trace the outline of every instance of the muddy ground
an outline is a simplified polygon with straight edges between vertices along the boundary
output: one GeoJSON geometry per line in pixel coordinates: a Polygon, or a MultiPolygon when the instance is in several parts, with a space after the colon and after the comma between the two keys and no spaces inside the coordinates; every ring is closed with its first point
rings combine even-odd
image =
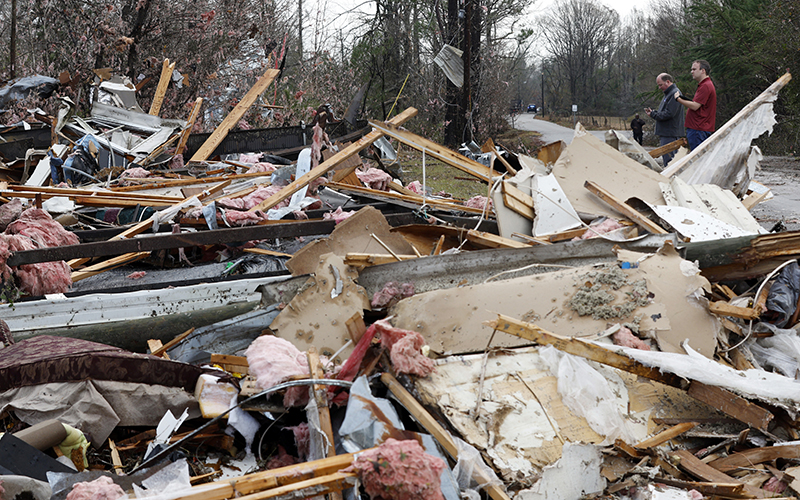
{"type": "Polygon", "coordinates": [[[777,224],[782,222],[786,229],[790,231],[800,230],[800,158],[780,156],[768,156],[761,161],[761,169],[756,172],[754,179],[770,188],[774,195],[773,199],[761,203],[750,211],[765,229],[770,230],[777,224]]]}

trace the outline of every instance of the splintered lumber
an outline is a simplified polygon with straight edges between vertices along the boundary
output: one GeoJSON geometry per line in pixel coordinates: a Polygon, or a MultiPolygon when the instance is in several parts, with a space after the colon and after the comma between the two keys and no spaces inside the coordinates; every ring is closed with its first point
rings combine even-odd
{"type": "MultiPolygon", "coordinates": [[[[331,457],[336,455],[334,444],[334,439],[333,430],[330,418],[329,408],[327,398],[327,387],[314,384],[311,386],[312,392],[316,402],[320,428],[327,438],[323,444],[326,448],[325,455],[331,457]]],[[[307,357],[311,376],[316,379],[324,378],[324,372],[316,349],[312,344],[307,351],[307,357]]]]}
{"type": "Polygon", "coordinates": [[[678,480],[662,476],[660,476],[655,479],[659,483],[689,491],[695,490],[707,497],[721,497],[744,498],[749,496],[744,493],[744,483],[726,483],[704,482],[686,481],[678,480]]]}
{"type": "MultiPolygon", "coordinates": [[[[390,373],[382,373],[381,380],[400,402],[411,414],[417,422],[431,434],[453,460],[458,460],[458,448],[453,438],[407,390],[390,373]]],[[[495,500],[511,500],[503,488],[492,483],[485,487],[490,497],[495,500]]],[[[473,479],[479,484],[487,484],[490,480],[479,467],[474,467],[473,472],[473,479]]]]}
{"type": "Polygon", "coordinates": [[[774,415],[766,409],[762,408],[731,392],[718,387],[706,385],[696,381],[692,381],[687,392],[690,396],[720,410],[726,414],[748,424],[753,427],[763,431],[768,431],[769,424],[773,420],[774,415]]]}
{"type": "Polygon", "coordinates": [[[136,252],[122,255],[99,263],[71,273],[71,278],[73,283],[132,262],[143,259],[149,255],[149,252],[136,252]]]}
{"type": "Polygon", "coordinates": [[[451,210],[461,211],[478,215],[482,214],[484,210],[464,206],[458,203],[438,199],[424,198],[418,195],[409,195],[377,190],[369,188],[329,182],[326,186],[331,187],[341,192],[359,194],[372,197],[409,203],[416,205],[421,205],[426,204],[433,207],[444,210],[451,210]]]}
{"type": "Polygon", "coordinates": [[[499,173],[489,168],[484,165],[452,151],[445,147],[432,141],[403,129],[401,129],[394,124],[369,121],[370,125],[384,134],[394,138],[401,142],[475,177],[487,183],[491,182],[492,178],[500,175],[499,173]]]}
{"type": "MultiPolygon", "coordinates": [[[[357,154],[383,136],[382,132],[374,130],[340,151],[282,189],[277,193],[251,209],[250,211],[260,210],[265,211],[271,209],[283,200],[289,197],[313,181],[324,175],[352,156],[357,154]]],[[[419,111],[415,108],[411,107],[391,119],[388,123],[395,125],[400,125],[416,115],[419,111]]]]}
{"type": "Polygon", "coordinates": [[[134,193],[118,194],[111,191],[98,190],[100,191],[72,188],[40,187],[15,185],[11,185],[3,188],[0,192],[4,193],[11,197],[17,197],[32,198],[34,194],[41,193],[45,199],[56,196],[112,196],[118,199],[140,199],[179,202],[182,198],[170,196],[134,193]],[[6,193],[5,190],[14,191],[6,193]]]}
{"type": "MultiPolygon", "coordinates": [[[[76,196],[71,198],[76,204],[91,207],[127,207],[145,205],[143,206],[160,207],[173,205],[175,201],[170,201],[151,199],[124,199],[116,198],[112,196],[108,197],[96,196],[76,196]]],[[[113,195],[113,193],[108,194],[113,195]]]]}
{"type": "Polygon", "coordinates": [[[482,152],[486,153],[493,152],[494,157],[500,161],[511,175],[517,175],[517,170],[511,166],[505,158],[497,152],[497,150],[492,138],[489,138],[481,147],[482,152]]]}
{"type": "Polygon", "coordinates": [[[291,254],[259,248],[246,248],[242,250],[246,253],[251,253],[255,254],[272,256],[281,257],[286,257],[290,258],[294,255],[291,254]]]}
{"type": "Polygon", "coordinates": [[[356,253],[347,253],[344,260],[344,264],[354,267],[360,268],[383,264],[397,262],[398,260],[409,260],[419,258],[415,255],[404,255],[378,254],[356,253]]]}
{"type": "Polygon", "coordinates": [[[111,191],[116,192],[141,191],[155,189],[185,186],[196,184],[204,184],[242,179],[256,177],[266,177],[270,175],[260,172],[258,173],[253,173],[235,174],[211,177],[195,179],[177,179],[173,180],[165,179],[126,179],[127,181],[136,183],[136,185],[122,186],[109,188],[111,191]]]}
{"type": "Polygon", "coordinates": [[[331,475],[351,465],[354,459],[354,454],[344,454],[332,457],[245,475],[192,487],[186,495],[173,499],[176,500],[221,500],[238,497],[262,491],[304,482],[310,480],[331,475]]]}
{"type": "Polygon", "coordinates": [[[169,59],[164,59],[160,77],[152,103],[149,111],[149,115],[158,116],[175,66],[175,62],[170,64],[169,59]]]}
{"type": "Polygon", "coordinates": [[[502,181],[502,192],[504,204],[510,209],[526,218],[530,220],[534,220],[534,201],[532,197],[521,190],[508,181],[502,181]]]}
{"type": "Polygon", "coordinates": [[[760,318],[760,311],[754,308],[735,306],[723,301],[716,301],[708,304],[709,312],[722,316],[728,316],[748,320],[754,320],[760,318]]]}
{"type": "Polygon", "coordinates": [[[294,500],[300,498],[309,498],[328,495],[332,498],[342,498],[341,491],[345,489],[351,488],[358,484],[358,477],[356,473],[352,472],[337,472],[326,476],[307,480],[261,492],[239,497],[237,498],[241,500],[264,500],[268,499],[281,500],[294,500]]]}
{"type": "Polygon", "coordinates": [[[725,457],[714,460],[707,464],[723,473],[735,472],[740,468],[750,468],[762,463],[769,462],[779,459],[800,459],[800,445],[794,444],[792,445],[784,445],[756,448],[746,450],[742,452],[733,453],[725,457]]]}
{"type": "Polygon", "coordinates": [[[655,435],[633,446],[639,449],[645,449],[658,446],[682,434],[698,425],[696,422],[688,422],[684,423],[678,424],[655,435]]]}
{"type": "Polygon", "coordinates": [[[232,127],[236,125],[248,109],[252,106],[255,101],[267,88],[280,73],[279,69],[268,69],[214,131],[192,157],[189,161],[204,161],[208,158],[224,139],[232,127]]]}
{"type": "Polygon", "coordinates": [[[529,244],[520,242],[489,233],[475,230],[467,230],[467,239],[473,243],[490,248],[529,248],[529,244]]]}
{"type": "Polygon", "coordinates": [[[742,204],[748,211],[761,202],[770,194],[770,191],[764,191],[760,193],[754,192],[748,195],[742,200],[742,204]]]}
{"type": "Polygon", "coordinates": [[[151,349],[151,354],[155,356],[160,356],[187,337],[194,332],[195,328],[193,327],[185,332],[177,336],[166,344],[163,345],[155,350],[151,349]]]}
{"type": "Polygon", "coordinates": [[[220,365],[225,371],[247,375],[249,372],[249,365],[246,357],[243,356],[227,355],[212,353],[210,359],[210,363],[220,365]]]}
{"type": "Polygon", "coordinates": [[[727,390],[691,381],[688,391],[682,378],[670,373],[662,373],[658,367],[648,367],[632,359],[582,339],[565,337],[547,331],[537,326],[500,314],[497,319],[483,323],[490,327],[542,345],[552,345],[561,351],[588,359],[687,391],[688,395],[717,409],[729,416],[761,430],[766,431],[770,421],[775,417],[772,413],[727,390]]]}
{"type": "MultiPolygon", "coordinates": [[[[679,450],[672,455],[680,461],[679,467],[689,474],[705,481],[726,484],[743,484],[742,482],[706,464],[696,457],[690,452],[686,450],[679,450]]],[[[743,487],[744,491],[752,498],[768,498],[776,494],[745,484],[743,487]]]]}
{"type": "Polygon", "coordinates": [[[185,149],[191,131],[198,117],[203,101],[203,97],[198,97],[195,102],[188,118],[186,128],[182,131],[179,142],[176,148],[175,154],[182,154],[185,149]]]}
{"type": "Polygon", "coordinates": [[[680,138],[677,140],[671,142],[667,144],[651,150],[649,154],[653,158],[657,158],[676,150],[680,148],[688,145],[686,138],[680,138]]]}
{"type": "Polygon", "coordinates": [[[614,209],[621,213],[646,230],[653,234],[666,234],[668,232],[623,201],[619,200],[610,193],[592,181],[586,181],[584,187],[597,196],[603,201],[614,209]]]}
{"type": "MultiPolygon", "coordinates": [[[[154,221],[154,216],[135,225],[110,240],[125,239],[140,234],[150,228],[154,221]]],[[[199,201],[223,189],[229,185],[231,180],[220,183],[210,188],[202,194],[196,197],[199,201]]],[[[101,263],[93,266],[98,272],[86,275],[85,273],[88,269],[84,270],[77,274],[73,272],[73,282],[78,280],[74,278],[82,279],[111,268],[103,268],[101,263]]],[[[142,253],[147,256],[148,252],[136,252],[122,255],[115,260],[124,262],[125,257],[131,260],[137,260],[144,257],[136,257],[142,253]]],[[[68,264],[73,269],[88,262],[89,258],[71,260],[68,264]]],[[[183,200],[173,206],[181,205],[191,199],[191,197],[183,200]]],[[[118,267],[110,261],[108,261],[111,266],[118,267]]]]}

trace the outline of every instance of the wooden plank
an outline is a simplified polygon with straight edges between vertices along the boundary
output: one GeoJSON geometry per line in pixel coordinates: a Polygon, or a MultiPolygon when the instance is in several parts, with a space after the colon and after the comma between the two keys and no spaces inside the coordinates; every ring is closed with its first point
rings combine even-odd
{"type": "Polygon", "coordinates": [[[547,331],[533,324],[523,322],[505,315],[498,315],[498,319],[486,322],[490,328],[505,332],[541,345],[552,345],[562,351],[604,364],[678,388],[682,388],[683,384],[682,378],[670,373],[662,373],[658,367],[648,367],[630,358],[581,339],[564,337],[547,331]]]}
{"type": "Polygon", "coordinates": [[[768,431],[769,423],[773,420],[774,416],[771,412],[729,391],[713,386],[706,385],[696,381],[692,381],[687,392],[691,396],[721,411],[727,415],[731,416],[756,428],[763,431],[768,431]]]}
{"type": "Polygon", "coordinates": [[[190,161],[205,161],[225,138],[232,127],[236,125],[246,112],[253,104],[257,98],[261,95],[280,73],[279,69],[268,69],[259,79],[256,83],[240,101],[191,158],[190,161]]]}
{"type": "Polygon", "coordinates": [[[504,157],[498,153],[495,145],[492,138],[489,138],[481,147],[482,152],[486,153],[493,152],[494,157],[502,163],[506,169],[511,175],[515,175],[518,173],[516,169],[512,167],[504,157]]]}
{"type": "Polygon", "coordinates": [[[753,308],[735,306],[723,301],[717,301],[708,303],[708,308],[709,312],[722,316],[728,316],[748,320],[754,320],[760,318],[760,311],[753,308]]]}
{"type": "Polygon", "coordinates": [[[464,206],[458,203],[428,198],[424,198],[419,195],[407,195],[385,191],[381,191],[367,188],[329,182],[326,186],[336,189],[341,192],[350,193],[362,194],[374,197],[400,201],[421,205],[426,204],[440,209],[461,211],[478,215],[482,214],[484,210],[464,206]]]}
{"type": "Polygon", "coordinates": [[[203,101],[203,97],[198,97],[195,102],[190,112],[190,114],[187,120],[187,127],[181,132],[180,139],[176,148],[175,154],[182,154],[186,147],[187,142],[199,114],[203,101]]]}
{"type": "Polygon", "coordinates": [[[491,182],[492,178],[501,175],[484,165],[452,151],[441,145],[406,130],[402,130],[398,127],[389,123],[382,124],[377,122],[371,121],[369,123],[376,129],[393,138],[420,151],[424,151],[426,155],[428,155],[456,168],[485,182],[491,182]]]}
{"type": "MultiPolygon", "coordinates": [[[[417,422],[431,434],[453,460],[458,460],[458,448],[453,438],[407,390],[389,373],[383,373],[380,379],[411,414],[417,422]]],[[[490,497],[495,500],[511,500],[501,486],[491,485],[486,488],[490,497]]],[[[490,478],[485,477],[479,467],[474,467],[473,472],[473,477],[479,485],[489,483],[490,478]]]]}
{"type": "MultiPolygon", "coordinates": [[[[691,475],[704,481],[717,483],[730,484],[743,484],[742,482],[709,466],[696,457],[687,450],[680,450],[672,454],[680,460],[679,467],[691,475]]],[[[754,498],[770,498],[775,494],[749,485],[744,485],[745,492],[754,498]]]]}
{"type": "Polygon", "coordinates": [[[140,206],[162,207],[174,205],[175,201],[169,201],[149,199],[123,199],[111,197],[91,196],[75,196],[73,200],[76,204],[91,207],[123,207],[140,206]]]}
{"type": "Polygon", "coordinates": [[[222,366],[226,371],[239,373],[245,375],[249,374],[249,365],[246,357],[240,356],[216,354],[212,353],[210,360],[211,364],[216,364],[222,366]]]}
{"type": "Polygon", "coordinates": [[[154,189],[173,187],[187,186],[197,184],[205,184],[235,180],[256,177],[267,177],[271,174],[259,173],[245,173],[243,174],[235,174],[211,177],[199,179],[188,179],[168,180],[162,179],[158,180],[154,179],[126,179],[130,182],[139,182],[139,184],[126,186],[114,187],[110,188],[111,191],[116,192],[144,191],[154,189]]]}
{"type": "Polygon", "coordinates": [[[326,495],[331,499],[342,498],[341,491],[345,489],[352,488],[358,484],[358,475],[353,472],[336,472],[329,475],[298,482],[257,493],[238,497],[238,500],[265,500],[269,499],[280,500],[294,500],[302,498],[314,498],[326,495]]]}
{"type": "Polygon", "coordinates": [[[555,233],[548,235],[544,235],[539,238],[544,239],[552,243],[562,241],[572,240],[574,238],[579,237],[583,235],[587,229],[586,227],[582,227],[577,229],[567,230],[559,233],[555,233]]]}
{"type": "Polygon", "coordinates": [[[653,149],[649,153],[652,158],[657,158],[680,148],[688,145],[686,138],[680,138],[677,140],[669,143],[663,146],[653,149]]]}
{"type": "Polygon", "coordinates": [[[764,200],[770,193],[770,191],[764,191],[760,193],[754,192],[745,197],[742,201],[742,203],[748,211],[764,200]]]}
{"type": "MultiPolygon", "coordinates": [[[[355,253],[347,253],[344,260],[345,265],[361,268],[388,263],[397,262],[397,259],[392,254],[377,254],[355,253]]],[[[402,260],[410,260],[418,257],[415,255],[401,255],[403,254],[395,256],[402,260]]]]}
{"type": "Polygon", "coordinates": [[[80,196],[87,197],[97,196],[102,197],[112,197],[116,199],[165,201],[175,203],[182,201],[183,198],[172,196],[166,196],[151,194],[129,193],[116,193],[112,191],[96,191],[76,189],[60,188],[37,188],[21,189],[25,186],[9,186],[8,190],[0,190],[0,194],[3,194],[8,197],[34,198],[36,194],[41,194],[44,199],[48,199],[52,197],[68,197],[72,198],[80,196]]]}
{"type": "MultiPolygon", "coordinates": [[[[370,145],[384,134],[374,130],[340,151],[333,156],[291,183],[283,188],[277,193],[251,209],[250,211],[260,210],[265,211],[272,208],[283,200],[289,197],[313,181],[324,175],[335,168],[341,163],[370,145]]],[[[400,125],[416,115],[419,111],[412,106],[393,118],[388,123],[395,125],[400,125]]]]}
{"type": "Polygon", "coordinates": [[[744,491],[744,484],[740,483],[697,482],[693,481],[684,481],[662,476],[656,477],[656,482],[686,490],[695,490],[707,497],[747,498],[750,498],[744,491]]]}
{"type": "Polygon", "coordinates": [[[112,465],[117,475],[124,475],[123,465],[121,459],[119,452],[113,439],[109,438],[108,442],[111,453],[112,465]]]}
{"type": "Polygon", "coordinates": [[[586,181],[584,185],[588,190],[594,194],[611,207],[627,217],[646,230],[654,234],[668,234],[666,230],[659,226],[624,202],[619,200],[610,193],[592,181],[586,181]]]}
{"type": "Polygon", "coordinates": [[[502,190],[503,200],[506,207],[523,216],[530,220],[534,220],[534,203],[533,198],[522,191],[508,181],[502,181],[502,190]]]}
{"type": "Polygon", "coordinates": [[[175,65],[174,61],[171,65],[169,59],[164,59],[160,76],[159,82],[157,86],[149,112],[149,115],[158,116],[169,84],[170,82],[175,65]]]}
{"type": "Polygon", "coordinates": [[[155,356],[161,356],[162,354],[169,359],[166,355],[166,351],[168,350],[180,342],[194,332],[195,328],[193,327],[188,330],[172,339],[166,344],[155,350],[151,349],[151,354],[155,356]]]}
{"type": "Polygon", "coordinates": [[[800,459],[800,445],[795,444],[793,445],[784,445],[749,449],[742,452],[734,453],[724,457],[709,462],[708,465],[724,473],[735,472],[740,468],[751,468],[758,464],[769,462],[780,458],[781,459],[793,460],[800,459]]]}
{"type": "MultiPolygon", "coordinates": [[[[334,444],[334,439],[327,398],[327,386],[313,385],[311,390],[316,401],[319,420],[320,429],[327,437],[325,445],[326,447],[325,454],[329,457],[336,455],[334,444]]],[[[324,378],[324,372],[316,349],[312,344],[307,351],[307,356],[310,372],[312,378],[320,379],[324,378]]]]}
{"type": "Polygon", "coordinates": [[[473,230],[467,230],[467,239],[473,243],[492,248],[527,248],[531,246],[529,244],[520,242],[489,233],[473,230]]]}
{"type": "Polygon", "coordinates": [[[291,258],[293,255],[291,254],[259,248],[245,248],[243,251],[247,253],[251,253],[255,254],[282,257],[287,257],[291,258]]]}
{"type": "Polygon", "coordinates": [[[699,425],[695,422],[686,422],[671,427],[633,446],[636,448],[645,449],[655,447],[660,445],[699,425]]]}
{"type": "Polygon", "coordinates": [[[132,262],[140,260],[148,256],[151,252],[138,252],[126,254],[110,259],[71,273],[71,278],[73,283],[132,262]]]}
{"type": "Polygon", "coordinates": [[[169,359],[169,356],[164,352],[163,347],[161,340],[155,339],[147,339],[148,348],[151,352],[151,354],[159,357],[163,357],[165,359],[169,359]],[[160,352],[160,354],[155,354],[156,350],[160,352]]]}

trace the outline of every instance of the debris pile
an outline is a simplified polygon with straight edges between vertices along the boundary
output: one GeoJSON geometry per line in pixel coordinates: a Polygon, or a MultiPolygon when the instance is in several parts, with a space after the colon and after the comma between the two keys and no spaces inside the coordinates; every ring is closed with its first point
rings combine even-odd
{"type": "Polygon", "coordinates": [[[137,109],[134,89],[121,79],[103,82],[89,118],[42,119],[58,133],[6,128],[0,137],[29,133],[31,141],[56,139],[19,158],[1,141],[2,173],[0,216],[5,336],[0,351],[0,411],[6,431],[0,439],[1,498],[182,498],[431,498],[456,499],[627,498],[787,498],[800,494],[800,447],[798,435],[800,355],[800,236],[793,232],[768,232],[749,211],[773,195],[752,179],[752,157],[728,145],[729,136],[748,142],[770,124],[771,102],[791,76],[785,76],[706,142],[659,173],[652,164],[670,148],[649,152],[631,147],[616,133],[607,145],[577,125],[573,142],[544,145],[535,157],[513,154],[491,141],[464,156],[401,127],[417,113],[412,107],[384,122],[372,121],[356,129],[323,105],[309,130],[283,130],[279,148],[265,140],[279,131],[230,130],[279,73],[269,69],[212,135],[189,136],[193,120],[165,120],[137,109]],[[431,190],[426,177],[406,181],[397,149],[409,147],[478,181],[475,197],[464,200],[431,190]]]}

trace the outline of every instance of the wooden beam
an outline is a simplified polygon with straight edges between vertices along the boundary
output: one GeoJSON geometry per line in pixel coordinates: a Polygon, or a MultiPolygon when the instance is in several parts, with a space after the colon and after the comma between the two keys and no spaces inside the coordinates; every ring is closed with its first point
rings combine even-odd
{"type": "Polygon", "coordinates": [[[246,248],[242,250],[247,253],[250,253],[262,255],[266,255],[280,257],[288,257],[290,258],[294,256],[291,254],[259,248],[246,248]]]}
{"type": "Polygon", "coordinates": [[[162,354],[166,354],[166,351],[173,347],[194,332],[195,328],[193,327],[177,336],[159,348],[155,350],[151,350],[151,354],[155,356],[161,356],[162,354]]]}
{"type": "Polygon", "coordinates": [[[464,206],[464,205],[454,202],[445,201],[440,199],[424,198],[419,195],[407,195],[385,191],[381,191],[369,188],[329,182],[325,187],[330,187],[342,192],[360,194],[373,197],[382,198],[420,205],[426,204],[439,209],[461,211],[478,215],[482,214],[484,210],[464,206]]]}
{"type": "Polygon", "coordinates": [[[328,495],[331,499],[336,498],[342,498],[341,491],[345,489],[352,488],[358,484],[358,475],[353,472],[336,472],[329,475],[298,482],[252,494],[235,497],[239,500],[265,500],[269,499],[278,500],[293,500],[301,498],[314,498],[321,496],[328,495]]]}
{"type": "Polygon", "coordinates": [[[149,114],[153,116],[158,116],[175,66],[175,62],[170,64],[169,58],[163,60],[160,78],[154,95],[149,114]]]}
{"type": "MultiPolygon", "coordinates": [[[[344,264],[354,267],[361,268],[388,263],[397,262],[397,259],[392,254],[378,254],[356,253],[347,253],[344,260],[344,264]]],[[[410,260],[418,257],[415,255],[402,255],[396,255],[401,260],[410,260]]]]}
{"type": "Polygon", "coordinates": [[[760,311],[754,308],[734,306],[724,301],[717,301],[708,303],[708,308],[709,312],[722,316],[728,316],[748,320],[754,320],[760,318],[760,311]]]}
{"type": "Polygon", "coordinates": [[[745,197],[742,201],[742,203],[748,211],[764,200],[770,193],[770,191],[764,191],[760,193],[753,192],[745,197]]]}
{"type": "Polygon", "coordinates": [[[506,169],[511,175],[515,175],[518,173],[516,169],[512,167],[504,157],[498,153],[495,145],[492,138],[489,138],[481,147],[482,152],[486,153],[493,152],[494,157],[502,163],[506,169]]]}
{"type": "Polygon", "coordinates": [[[769,424],[773,420],[774,416],[771,412],[727,390],[714,386],[710,386],[696,381],[692,381],[687,392],[691,397],[704,402],[710,406],[716,408],[724,413],[750,425],[755,428],[764,431],[768,431],[769,424]]]}
{"type": "Polygon", "coordinates": [[[655,478],[655,482],[682,489],[689,491],[696,490],[705,497],[720,498],[748,498],[751,496],[744,492],[744,484],[740,483],[699,482],[691,481],[684,481],[662,476],[655,478]]]}
{"type": "MultiPolygon", "coordinates": [[[[250,210],[251,211],[260,210],[265,211],[272,208],[282,201],[320,177],[332,170],[341,163],[370,145],[383,136],[382,132],[374,130],[340,151],[333,156],[291,183],[283,188],[277,193],[250,210]]],[[[407,109],[387,122],[395,125],[400,125],[416,115],[419,111],[413,107],[407,109]]]]}
{"type": "Polygon", "coordinates": [[[475,230],[467,230],[467,239],[473,243],[490,248],[530,248],[529,244],[520,242],[489,233],[475,230]]]}
{"type": "Polygon", "coordinates": [[[663,431],[633,446],[639,449],[645,449],[658,446],[682,434],[698,425],[696,422],[688,422],[684,423],[678,424],[663,431]]]}
{"type": "Polygon", "coordinates": [[[205,184],[257,177],[266,177],[270,174],[261,173],[253,173],[235,174],[196,179],[178,179],[174,180],[160,179],[127,179],[128,181],[139,182],[139,184],[126,186],[114,187],[110,188],[111,191],[116,192],[143,191],[162,188],[188,186],[196,184],[205,184]]]}
{"type": "Polygon", "coordinates": [[[208,158],[227,135],[231,128],[236,125],[246,112],[253,104],[257,98],[261,95],[280,73],[279,69],[268,69],[259,79],[256,83],[240,101],[195,153],[189,161],[204,161],[208,158]]]}
{"type": "Polygon", "coordinates": [[[129,263],[140,260],[148,256],[150,252],[138,252],[126,254],[110,259],[71,273],[71,278],[73,283],[129,263]]]}
{"type": "MultiPolygon", "coordinates": [[[[453,438],[407,390],[389,373],[382,373],[381,380],[400,402],[411,414],[417,422],[431,434],[453,460],[458,460],[458,448],[453,438]]],[[[493,484],[485,488],[493,500],[511,500],[504,489],[499,486],[493,484]]],[[[479,467],[473,467],[473,478],[480,484],[489,484],[490,478],[484,476],[479,467]]]]}
{"type": "Polygon", "coordinates": [[[203,97],[198,97],[195,102],[192,108],[189,116],[187,120],[187,126],[182,132],[176,149],[175,154],[182,154],[186,147],[187,141],[193,127],[198,117],[203,101],[203,97]]]}
{"type": "Polygon", "coordinates": [[[594,194],[611,207],[627,217],[646,230],[653,234],[668,234],[666,230],[656,224],[623,201],[619,200],[610,193],[592,181],[586,181],[584,187],[594,194]]]}
{"type": "MultiPolygon", "coordinates": [[[[334,436],[330,415],[330,410],[328,405],[327,386],[315,384],[311,386],[311,391],[316,403],[318,418],[320,429],[326,438],[323,444],[326,448],[325,452],[325,456],[332,457],[336,455],[334,436]]],[[[324,371],[318,354],[316,348],[312,344],[307,352],[310,374],[312,378],[319,379],[324,378],[324,371]]],[[[339,490],[332,490],[330,500],[341,500],[342,496],[339,490]]]]}
{"type": "Polygon", "coordinates": [[[671,142],[667,144],[654,149],[649,152],[650,156],[653,158],[657,158],[680,148],[688,145],[686,138],[680,138],[677,140],[671,142]]]}
{"type": "Polygon", "coordinates": [[[769,462],[779,459],[795,460],[800,458],[800,445],[795,444],[793,445],[786,445],[755,448],[732,454],[709,462],[708,465],[724,473],[736,472],[740,468],[750,468],[762,463],[769,462]]]}
{"type": "MultiPolygon", "coordinates": [[[[742,482],[717,470],[703,462],[687,450],[679,450],[672,455],[680,461],[679,467],[691,475],[704,481],[727,484],[743,484],[742,482]]],[[[746,493],[752,498],[768,498],[774,496],[774,493],[770,492],[745,484],[743,488],[746,493]]]]}
{"type": "Polygon", "coordinates": [[[484,165],[452,151],[441,145],[389,123],[381,123],[370,121],[369,123],[376,129],[393,138],[420,151],[479,179],[485,182],[491,182],[492,178],[501,175],[484,165]]]}
{"type": "Polygon", "coordinates": [[[502,190],[503,200],[506,207],[523,216],[530,220],[533,220],[535,215],[534,210],[534,201],[532,197],[521,190],[508,181],[502,181],[502,190]]]}

